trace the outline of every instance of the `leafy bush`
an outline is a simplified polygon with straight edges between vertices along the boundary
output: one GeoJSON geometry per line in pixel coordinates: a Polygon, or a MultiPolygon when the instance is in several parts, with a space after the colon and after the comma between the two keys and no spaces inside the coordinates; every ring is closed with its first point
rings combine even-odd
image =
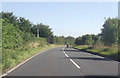
{"type": "Polygon", "coordinates": [[[31,23],[27,20],[23,18],[17,19],[17,17],[12,14],[14,13],[6,13],[2,12],[2,36],[0,34],[0,37],[2,37],[2,65],[3,70],[9,69],[9,68],[13,67],[19,63],[25,60],[35,54],[39,52],[40,49],[46,45],[48,45],[49,44],[45,38],[42,38],[38,37],[40,38],[35,37],[35,35],[30,31],[31,23]],[[36,44],[37,43],[36,47],[32,47],[31,48],[30,43],[36,44]],[[33,52],[34,49],[37,49],[36,52],[33,52]]]}
{"type": "Polygon", "coordinates": [[[16,27],[18,26],[15,27],[11,24],[6,23],[2,25],[2,45],[3,49],[15,49],[19,47],[22,43],[22,39],[21,34],[24,34],[16,27]]]}

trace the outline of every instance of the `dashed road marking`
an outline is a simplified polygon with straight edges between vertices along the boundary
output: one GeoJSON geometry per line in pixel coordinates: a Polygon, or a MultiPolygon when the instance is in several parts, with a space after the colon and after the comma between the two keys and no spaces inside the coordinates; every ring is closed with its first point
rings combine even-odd
{"type": "MultiPolygon", "coordinates": [[[[71,59],[68,59],[78,68],[80,68],[80,66],[75,62],[71,59]]],[[[63,52],[65,55],[65,56],[69,58],[69,57],[65,52],[63,47],[63,52]]]]}

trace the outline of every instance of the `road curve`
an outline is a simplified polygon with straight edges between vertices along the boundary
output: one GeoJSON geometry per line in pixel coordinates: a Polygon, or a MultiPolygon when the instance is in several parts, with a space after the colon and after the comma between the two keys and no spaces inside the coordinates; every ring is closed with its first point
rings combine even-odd
{"type": "Polygon", "coordinates": [[[6,75],[9,76],[117,76],[118,74],[118,62],[116,61],[111,60],[103,58],[104,57],[97,56],[89,53],[83,52],[77,50],[72,48],[59,47],[57,48],[51,49],[44,52],[33,58],[17,68],[11,72],[6,75]]]}

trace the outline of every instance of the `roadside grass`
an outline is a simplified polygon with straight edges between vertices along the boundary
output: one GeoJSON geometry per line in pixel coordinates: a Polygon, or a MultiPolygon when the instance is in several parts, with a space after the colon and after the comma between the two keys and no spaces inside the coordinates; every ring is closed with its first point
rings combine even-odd
{"type": "Polygon", "coordinates": [[[2,73],[2,45],[0,43],[0,76],[2,73]]]}
{"type": "Polygon", "coordinates": [[[32,42],[28,45],[30,46],[25,46],[24,49],[18,49],[14,50],[6,49],[1,52],[3,52],[2,57],[2,69],[3,73],[10,69],[14,67],[20,63],[26,60],[36,54],[40,52],[42,52],[52,48],[63,46],[64,45],[53,45],[49,44],[41,45],[39,43],[35,42],[32,42]]]}
{"type": "Polygon", "coordinates": [[[117,59],[120,58],[119,56],[118,58],[118,54],[118,46],[108,46],[100,45],[86,46],[82,45],[81,46],[77,46],[73,47],[76,48],[76,49],[84,51],[89,52],[95,53],[101,55],[105,57],[107,57],[114,60],[119,60],[117,59]]]}

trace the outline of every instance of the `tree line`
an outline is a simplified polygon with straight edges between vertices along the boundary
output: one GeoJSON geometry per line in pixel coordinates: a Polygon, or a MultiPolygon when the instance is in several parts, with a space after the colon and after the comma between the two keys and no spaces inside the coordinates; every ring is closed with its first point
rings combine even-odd
{"type": "MultiPolygon", "coordinates": [[[[88,34],[81,36],[80,36],[76,38],[70,36],[66,37],[62,36],[55,36],[52,31],[52,27],[51,29],[49,25],[41,24],[43,23],[36,24],[36,25],[31,22],[27,19],[26,19],[23,17],[17,17],[12,13],[14,12],[2,12],[0,13],[2,16],[2,22],[3,34],[3,45],[5,42],[9,42],[11,41],[9,40],[10,41],[4,40],[5,39],[9,39],[6,36],[9,34],[16,34],[14,35],[15,37],[14,41],[16,40],[16,43],[15,42],[11,42],[12,43],[18,47],[18,46],[23,41],[24,44],[28,41],[32,39],[33,41],[35,38],[36,37],[41,37],[46,39],[49,43],[54,44],[64,44],[68,43],[72,45],[76,44],[77,45],[91,45],[96,44],[100,42],[106,44],[104,45],[108,45],[117,44],[118,42],[118,35],[119,37],[118,32],[119,28],[118,27],[118,19],[116,18],[108,18],[103,25],[103,28],[101,29],[101,33],[97,34],[98,35],[92,34],[88,34]],[[7,31],[11,32],[10,29],[14,31],[15,32],[9,33],[4,33],[4,31],[9,30],[7,31]],[[22,40],[23,38],[24,40],[21,41],[19,37],[22,36],[22,40]],[[18,39],[18,42],[19,44],[17,44],[16,45],[17,41],[16,39],[18,39]],[[17,31],[17,35],[16,33],[17,31]]],[[[6,43],[5,45],[7,45],[6,43]]]]}
{"type": "Polygon", "coordinates": [[[15,63],[20,62],[21,56],[25,54],[29,47],[28,44],[32,42],[39,41],[40,45],[40,46],[49,45],[47,44],[51,44],[66,45],[64,44],[69,43],[71,45],[93,45],[101,43],[105,45],[109,45],[109,46],[120,43],[120,32],[117,31],[120,31],[120,25],[119,27],[120,19],[119,22],[117,18],[108,18],[103,25],[103,28],[101,29],[101,33],[100,33],[96,35],[92,34],[88,34],[75,38],[71,36],[66,37],[62,36],[57,36],[53,34],[52,27],[51,29],[49,25],[42,24],[44,23],[33,24],[30,20],[26,19],[23,17],[18,17],[13,14],[13,12],[1,12],[0,14],[2,17],[0,18],[2,21],[2,28],[0,28],[1,31],[2,29],[2,36],[0,33],[0,38],[2,38],[1,44],[2,46],[2,64],[3,70],[13,66],[15,63]]]}
{"type": "Polygon", "coordinates": [[[36,38],[40,37],[38,38],[42,38],[46,39],[47,42],[51,44],[63,44],[61,45],[68,43],[71,45],[73,45],[75,41],[75,38],[70,36],[66,37],[62,36],[56,36],[53,34],[52,27],[51,29],[49,25],[46,25],[42,23],[37,24],[33,24],[29,19],[25,19],[24,17],[18,17],[13,14],[13,12],[2,12],[0,13],[2,16],[2,33],[3,37],[2,38],[2,42],[3,46],[1,46],[5,49],[11,49],[11,48],[15,50],[15,49],[21,47],[19,46],[28,45],[26,44],[32,40],[33,42],[36,38]]]}
{"type": "Polygon", "coordinates": [[[108,46],[115,45],[119,44],[118,43],[118,39],[119,41],[118,36],[119,34],[120,36],[120,32],[118,35],[118,30],[119,32],[120,28],[118,28],[118,19],[116,18],[109,18],[106,20],[105,21],[103,25],[103,28],[101,29],[101,33],[97,34],[98,35],[91,34],[87,34],[76,38],[75,43],[77,45],[92,45],[96,44],[101,43],[108,46]]]}
{"type": "Polygon", "coordinates": [[[51,44],[64,45],[67,43],[69,43],[71,45],[93,45],[97,44],[102,43],[109,46],[115,44],[115,45],[118,44],[120,37],[120,32],[117,31],[120,31],[120,25],[119,27],[120,20],[118,23],[118,19],[116,18],[108,18],[103,25],[103,28],[101,29],[101,33],[100,33],[96,35],[92,34],[88,34],[75,38],[71,36],[66,37],[62,36],[57,36],[53,34],[52,27],[51,29],[49,25],[42,24],[44,23],[33,24],[30,20],[26,19],[23,17],[18,17],[13,14],[13,12],[1,12],[0,14],[2,17],[0,18],[2,21],[2,28],[0,28],[1,31],[2,29],[2,36],[0,33],[0,38],[2,38],[2,42],[1,40],[2,46],[2,64],[3,70],[13,66],[19,62],[23,55],[24,55],[24,57],[27,51],[29,55],[30,54],[28,50],[29,46],[27,45],[32,42],[39,41],[41,47],[42,46],[51,44]],[[119,40],[118,38],[119,35],[119,40]]]}
{"type": "MultiPolygon", "coordinates": [[[[48,46],[51,44],[63,45],[67,43],[71,44],[70,45],[74,44],[75,38],[70,36],[66,37],[62,36],[54,36],[53,32],[52,31],[52,27],[51,29],[49,25],[46,25],[42,23],[37,24],[33,24],[30,20],[26,19],[23,17],[18,17],[13,14],[13,12],[1,12],[0,14],[1,16],[0,21],[1,19],[2,27],[0,28],[2,35],[0,33],[0,38],[2,38],[2,41],[0,40],[2,48],[2,66],[3,70],[9,69],[30,56],[35,53],[40,49],[37,48],[40,48],[48,46]],[[35,49],[35,52],[31,52],[34,51],[35,49]]],[[[0,65],[1,67],[1,63],[0,65]]]]}
{"type": "MultiPolygon", "coordinates": [[[[37,53],[37,50],[41,49],[42,47],[44,48],[45,46],[49,46],[49,44],[46,39],[44,35],[44,37],[36,37],[36,35],[32,32],[33,30],[33,26],[32,22],[27,19],[26,19],[23,17],[17,17],[11,12],[1,12],[0,14],[2,17],[0,19],[2,22],[2,28],[1,26],[2,32],[2,38],[0,34],[0,36],[2,39],[2,66],[2,70],[5,70],[15,66],[19,63],[33,55],[37,53]]],[[[44,28],[51,29],[45,25],[44,24],[44,28]]],[[[43,34],[46,35],[46,34],[47,33],[43,34]]],[[[1,67],[1,63],[0,65],[1,67]]],[[[42,29],[43,31],[43,28],[42,29]]]]}

